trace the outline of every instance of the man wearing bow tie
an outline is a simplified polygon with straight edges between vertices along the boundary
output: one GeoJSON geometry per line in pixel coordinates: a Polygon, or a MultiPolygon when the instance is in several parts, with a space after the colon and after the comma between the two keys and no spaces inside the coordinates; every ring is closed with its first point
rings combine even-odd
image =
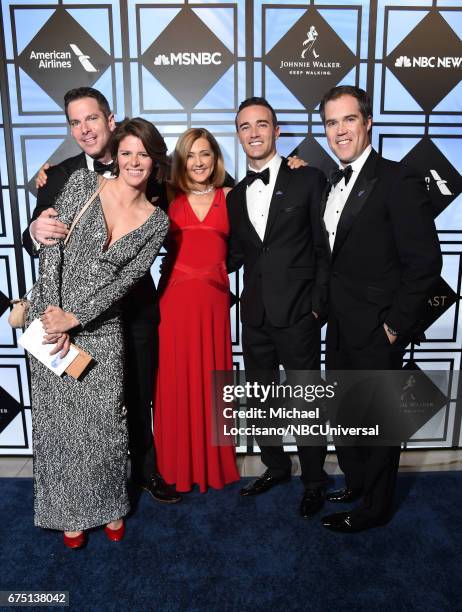
{"type": "MultiPolygon", "coordinates": [[[[324,194],[321,206],[327,243],[331,254],[328,325],[326,341],[326,366],[329,371],[364,370],[401,370],[406,346],[418,332],[419,312],[441,271],[441,254],[427,192],[423,180],[403,164],[383,159],[371,148],[372,106],[367,93],[358,87],[338,86],[326,93],[319,107],[329,146],[339,161],[339,168],[331,178],[331,189],[324,194]]],[[[340,466],[345,475],[345,488],[328,494],[326,499],[335,503],[346,503],[361,500],[355,509],[324,517],[323,523],[326,528],[343,532],[356,532],[385,523],[390,517],[400,454],[400,446],[337,446],[337,453],[340,466]]],[[[341,407],[354,415],[363,400],[359,396],[352,405],[341,407]]]]}
{"type": "MultiPolygon", "coordinates": [[[[145,489],[158,501],[168,503],[178,502],[182,498],[157,475],[152,429],[151,403],[155,364],[157,356],[157,328],[159,317],[156,289],[151,276],[147,273],[121,302],[127,355],[125,393],[132,472],[132,481],[145,489]]],[[[78,169],[85,168],[96,171],[108,178],[112,177],[112,161],[109,149],[110,136],[115,127],[114,116],[105,97],[97,90],[87,86],[67,91],[64,98],[65,111],[72,135],[83,152],[48,169],[46,182],[37,192],[37,203],[30,225],[23,234],[23,246],[31,256],[36,256],[41,245],[55,244],[57,240],[65,238],[68,228],[57,219],[57,212],[53,207],[56,199],[70,175],[78,169]]]]}
{"type": "MultiPolygon", "coordinates": [[[[324,316],[327,304],[328,255],[321,228],[319,205],[326,179],[319,170],[309,167],[290,170],[285,159],[276,152],[276,142],[280,132],[274,110],[264,98],[250,98],[241,103],[236,118],[237,134],[248,160],[249,168],[247,175],[228,195],[227,200],[231,231],[230,236],[228,268],[231,272],[244,265],[244,284],[240,302],[241,307],[243,356],[247,376],[263,384],[278,380],[280,363],[287,370],[320,370],[320,321],[324,316]]],[[[320,510],[324,503],[324,489],[327,478],[323,468],[326,451],[325,446],[298,446],[302,477],[305,490],[300,509],[302,517],[308,518],[320,510]]],[[[264,493],[274,486],[288,481],[291,476],[291,459],[283,450],[282,445],[271,446],[258,439],[261,450],[261,458],[267,469],[263,475],[241,489],[241,495],[246,496],[264,493]]]]}

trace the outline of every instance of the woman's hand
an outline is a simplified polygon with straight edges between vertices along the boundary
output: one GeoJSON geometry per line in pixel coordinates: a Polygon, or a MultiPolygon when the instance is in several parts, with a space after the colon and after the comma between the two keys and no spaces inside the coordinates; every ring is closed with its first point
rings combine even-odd
{"type": "Polygon", "coordinates": [[[48,335],[53,334],[60,334],[66,332],[79,324],[78,320],[73,313],[65,311],[59,307],[49,305],[41,316],[40,318],[46,334],[48,335]]]}
{"type": "Polygon", "coordinates": [[[287,162],[290,169],[296,169],[302,167],[308,166],[310,164],[304,160],[300,158],[299,158],[295,155],[287,157],[287,162]]]}
{"type": "Polygon", "coordinates": [[[60,357],[63,358],[67,355],[70,347],[70,337],[68,333],[61,333],[57,334],[46,334],[44,338],[43,344],[56,344],[56,346],[50,351],[50,355],[54,355],[61,351],[60,357]]]}

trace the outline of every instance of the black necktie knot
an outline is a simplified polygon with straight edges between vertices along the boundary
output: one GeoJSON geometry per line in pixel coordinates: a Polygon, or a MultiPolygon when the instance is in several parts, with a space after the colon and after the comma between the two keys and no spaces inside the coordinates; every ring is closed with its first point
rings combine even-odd
{"type": "Polygon", "coordinates": [[[108,164],[103,163],[98,160],[94,160],[94,171],[99,174],[102,175],[107,172],[108,172],[112,173],[114,168],[114,162],[112,161],[108,164]]]}
{"type": "Polygon", "coordinates": [[[348,165],[343,169],[337,169],[331,173],[330,178],[329,176],[329,181],[334,188],[343,177],[345,181],[345,185],[347,185],[351,177],[352,173],[352,166],[348,165]]]}
{"type": "Polygon", "coordinates": [[[270,171],[269,173],[269,168],[267,168],[260,172],[255,172],[251,170],[248,170],[246,176],[246,180],[247,186],[250,186],[254,181],[258,179],[262,180],[265,185],[268,185],[269,181],[270,171]]]}

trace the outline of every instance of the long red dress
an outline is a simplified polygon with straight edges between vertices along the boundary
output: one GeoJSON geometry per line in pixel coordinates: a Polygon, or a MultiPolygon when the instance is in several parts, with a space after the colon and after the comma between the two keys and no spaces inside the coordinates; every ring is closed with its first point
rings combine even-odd
{"type": "Polygon", "coordinates": [[[229,309],[229,282],[225,264],[229,228],[224,191],[218,188],[210,209],[202,222],[198,219],[184,194],[177,197],[169,206],[170,227],[168,245],[169,272],[161,277],[160,288],[159,363],[155,394],[155,418],[154,431],[159,471],[167,483],[174,484],[179,492],[188,491],[197,483],[203,493],[208,486],[219,488],[239,479],[233,446],[212,446],[212,418],[211,407],[212,371],[217,370],[232,370],[232,357],[229,309]]]}

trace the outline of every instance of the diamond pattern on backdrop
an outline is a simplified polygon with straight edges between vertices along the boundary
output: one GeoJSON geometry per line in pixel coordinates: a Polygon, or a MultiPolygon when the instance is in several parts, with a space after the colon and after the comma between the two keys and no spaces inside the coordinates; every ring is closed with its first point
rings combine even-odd
{"type": "Polygon", "coordinates": [[[422,311],[421,316],[421,321],[424,331],[434,324],[438,318],[442,316],[458,299],[457,295],[444,279],[441,276],[437,284],[429,295],[422,311]]]}
{"type": "Polygon", "coordinates": [[[9,308],[10,302],[9,298],[1,291],[0,292],[0,316],[2,316],[4,312],[9,308]]]}
{"type": "Polygon", "coordinates": [[[306,12],[266,55],[265,62],[282,82],[303,105],[310,111],[314,110],[327,90],[334,86],[355,66],[356,57],[316,9],[310,7],[306,12]]]}
{"type": "Polygon", "coordinates": [[[289,154],[292,155],[296,155],[306,161],[312,166],[320,169],[328,176],[338,165],[313,136],[309,135],[289,154]]]}
{"type": "Polygon", "coordinates": [[[59,7],[20,54],[16,63],[63,109],[63,97],[66,91],[77,86],[93,86],[102,74],[112,64],[112,59],[106,52],[82,27],[66,10],[59,7]]]}
{"type": "Polygon", "coordinates": [[[164,87],[188,109],[192,109],[205,95],[209,90],[224,74],[234,62],[234,56],[228,49],[190,8],[185,8],[179,12],[145,52],[141,58],[143,64],[164,87]]]}
{"type": "Polygon", "coordinates": [[[0,433],[12,422],[21,411],[21,407],[19,403],[8,393],[0,386],[0,433]]]}
{"type": "Polygon", "coordinates": [[[446,20],[437,12],[430,12],[419,23],[395,48],[386,59],[386,65],[415,99],[425,112],[429,113],[461,80],[462,42],[446,20]]]}
{"type": "Polygon", "coordinates": [[[431,199],[435,217],[439,215],[462,191],[462,178],[460,174],[442,153],[438,147],[434,144],[430,138],[424,138],[401,160],[413,167],[424,176],[431,199]]]}

